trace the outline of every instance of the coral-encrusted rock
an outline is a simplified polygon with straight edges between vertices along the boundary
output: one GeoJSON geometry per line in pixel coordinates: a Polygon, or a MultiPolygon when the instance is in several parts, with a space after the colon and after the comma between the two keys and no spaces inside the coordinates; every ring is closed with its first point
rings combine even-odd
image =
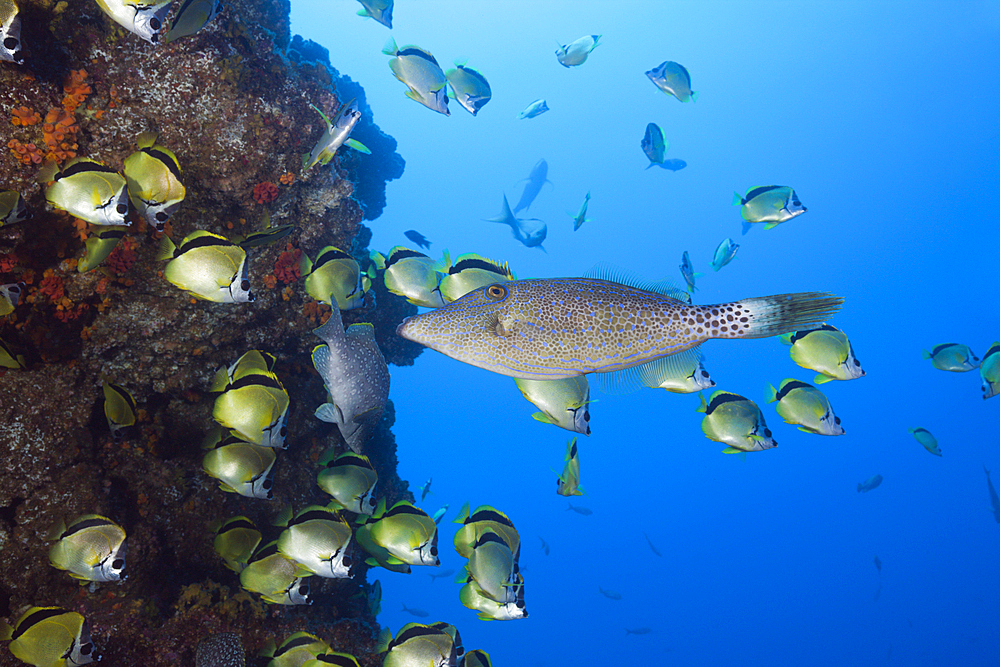
{"type": "MultiPolygon", "coordinates": [[[[120,28],[89,1],[21,0],[26,64],[0,63],[1,108],[18,110],[18,125],[0,117],[6,139],[0,146],[0,188],[22,191],[36,215],[30,223],[0,228],[0,283],[24,280],[27,292],[13,315],[0,319],[0,339],[28,357],[28,370],[0,374],[0,617],[13,621],[27,605],[61,605],[85,613],[107,664],[193,665],[198,642],[215,633],[236,632],[251,656],[269,639],[304,629],[319,634],[339,650],[355,653],[363,665],[379,664],[372,652],[378,628],[365,601],[365,565],[359,565],[352,580],[311,580],[317,604],[308,608],[271,607],[240,590],[237,576],[224,567],[212,548],[211,521],[245,513],[273,540],[272,518],[284,506],[302,507],[328,500],[315,484],[316,460],[328,446],[344,447],[335,428],[312,417],[326,393],[308,358],[323,310],[307,297],[286,260],[273,275],[281,253],[316,255],[324,245],[335,245],[364,259],[369,234],[362,221],[377,218],[385,204],[385,181],[401,176],[403,165],[394,141],[375,126],[361,87],[331,68],[322,52],[299,39],[289,54],[288,0],[226,0],[226,10],[203,31],[170,44],[153,46],[120,28]],[[82,256],[87,227],[46,205],[36,165],[15,150],[30,143],[63,161],[72,152],[120,169],[143,131],[153,131],[179,158],[188,195],[167,230],[176,242],[198,228],[232,237],[258,230],[268,215],[273,224],[295,224],[295,232],[275,244],[249,250],[250,280],[258,301],[246,305],[197,302],[162,278],[163,262],[155,260],[160,238],[136,219],[126,239],[100,269],[80,275],[74,262],[82,256]],[[257,501],[222,492],[201,470],[201,440],[211,427],[214,396],[206,392],[214,372],[252,348],[277,355],[276,371],[290,394],[288,450],[277,454],[274,501],[257,501]],[[128,532],[127,581],[89,589],[47,564],[48,532],[57,521],[86,513],[104,514],[119,522],[128,532]],[[302,160],[325,128],[310,102],[330,113],[353,96],[364,114],[353,135],[372,149],[370,157],[344,149],[330,165],[301,173],[302,160]],[[119,443],[112,439],[102,409],[101,375],[127,388],[138,402],[138,420],[119,443]],[[37,116],[59,118],[58,123],[29,123],[37,116]]],[[[395,337],[395,325],[415,308],[385,291],[378,279],[363,308],[343,314],[346,323],[371,321],[388,362],[410,364],[421,348],[395,337]]],[[[388,503],[410,496],[397,474],[391,401],[368,448],[388,503]]],[[[0,667],[20,663],[0,648],[0,667]]]]}

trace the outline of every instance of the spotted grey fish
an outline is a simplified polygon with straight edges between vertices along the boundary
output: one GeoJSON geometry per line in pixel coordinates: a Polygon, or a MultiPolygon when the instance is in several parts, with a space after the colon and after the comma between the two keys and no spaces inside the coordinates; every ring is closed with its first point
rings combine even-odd
{"type": "Polygon", "coordinates": [[[843,299],[821,291],[744,299],[724,304],[695,306],[654,291],[597,278],[521,279],[488,285],[438,309],[406,318],[397,329],[397,334],[463,362],[504,375],[530,379],[566,378],[593,372],[604,373],[632,367],[689,350],[712,338],[761,338],[795,330],[807,323],[821,322],[841,307],[843,299]]]}

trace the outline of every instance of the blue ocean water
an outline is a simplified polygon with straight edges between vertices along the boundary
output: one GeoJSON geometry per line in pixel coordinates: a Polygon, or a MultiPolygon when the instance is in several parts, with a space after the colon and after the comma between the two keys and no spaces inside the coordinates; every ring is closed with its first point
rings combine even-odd
{"type": "Polygon", "coordinates": [[[794,364],[778,340],[711,341],[702,347],[717,388],[743,394],[760,404],[780,446],[742,459],[703,437],[697,396],[646,390],[624,396],[593,395],[592,436],[579,438],[581,476],[590,517],[571,512],[554,487],[570,433],[537,422],[511,380],[426,351],[411,368],[391,367],[400,473],[414,488],[433,477],[432,494],[418,504],[430,513],[446,503],[451,507],[441,530],[442,569],[459,569],[463,561],[451,550],[452,518],[463,502],[492,505],[508,514],[521,533],[528,620],[485,623],[461,605],[451,577],[432,582],[422,567],[407,576],[373,569],[385,592],[380,622],[394,631],[415,618],[399,610],[403,603],[458,626],[468,648],[484,648],[497,666],[646,664],[757,665],[806,664],[995,665],[1000,654],[1000,530],[990,513],[983,466],[1000,471],[1000,398],[982,401],[978,373],[943,373],[921,359],[921,350],[945,342],[967,343],[980,357],[1000,335],[996,197],[1000,184],[1000,98],[993,71],[1000,55],[1000,5],[994,2],[476,2],[399,0],[392,29],[354,15],[360,4],[347,0],[294,0],[291,30],[330,49],[333,66],[362,84],[378,125],[398,140],[406,173],[388,186],[386,212],[371,224],[375,249],[409,245],[402,232],[416,228],[433,242],[431,254],[472,252],[508,261],[519,277],[577,276],[604,261],[648,278],[681,280],[677,266],[685,249],[700,272],[696,304],[797,291],[830,290],[847,300],[831,323],[848,333],[867,377],[822,385],[848,433],[836,438],[801,433],[764,404],[766,386],[790,377],[810,382],[815,374],[794,364]],[[474,118],[452,101],[448,118],[407,99],[380,51],[388,37],[429,50],[445,68],[461,58],[489,79],[494,99],[474,118]],[[499,214],[503,192],[516,203],[529,170],[541,158],[548,160],[550,180],[526,214],[549,224],[545,251],[522,247],[504,226],[482,220],[499,214]],[[743,237],[732,193],[767,184],[792,185],[809,211],[767,232],[758,225],[743,237]],[[683,104],[657,90],[643,74],[668,59],[688,68],[698,102],[683,104]],[[688,162],[681,172],[650,169],[639,145],[648,122],[662,126],[671,144],[667,156],[688,162]],[[566,69],[554,57],[556,46],[588,34],[602,34],[600,45],[581,67],[566,69]],[[715,246],[728,235],[741,245],[737,259],[716,274],[709,265],[715,246]],[[906,430],[919,425],[936,434],[944,456],[929,455],[906,430]],[[552,110],[534,119],[516,120],[517,113],[538,97],[552,110]],[[590,190],[589,222],[574,233],[571,218],[590,190]],[[863,495],[855,485],[879,472],[886,481],[863,495]],[[597,587],[621,592],[621,601],[605,598],[597,587]],[[626,635],[625,628],[651,628],[647,635],[626,635]]]}

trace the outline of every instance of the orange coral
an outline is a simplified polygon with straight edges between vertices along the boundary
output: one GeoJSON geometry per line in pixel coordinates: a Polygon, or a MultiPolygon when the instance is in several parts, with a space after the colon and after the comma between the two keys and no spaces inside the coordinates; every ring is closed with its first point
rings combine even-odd
{"type": "Polygon", "coordinates": [[[18,109],[13,110],[12,114],[11,123],[16,126],[31,126],[36,124],[41,121],[41,117],[39,113],[25,106],[23,106],[18,109]]]}
{"type": "Polygon", "coordinates": [[[117,274],[122,274],[127,272],[133,265],[138,257],[136,251],[137,243],[133,238],[125,237],[113,250],[103,264],[109,268],[117,274]]]}
{"type": "Polygon", "coordinates": [[[263,277],[263,281],[264,285],[267,289],[272,290],[276,287],[277,281],[274,275],[270,274],[263,277]]]}
{"type": "Polygon", "coordinates": [[[260,183],[254,187],[253,194],[254,200],[261,204],[269,203],[275,200],[279,194],[279,190],[277,186],[269,181],[265,181],[260,183]]]}
{"type": "Polygon", "coordinates": [[[41,150],[33,143],[21,144],[17,139],[11,139],[7,145],[18,160],[25,164],[38,164],[42,162],[44,156],[41,150]]]}
{"type": "Polygon", "coordinates": [[[46,269],[43,274],[43,279],[38,285],[37,293],[43,296],[48,297],[50,301],[57,303],[64,298],[64,286],[63,279],[55,274],[52,269],[46,269]]]}
{"type": "Polygon", "coordinates": [[[331,312],[331,307],[316,301],[309,301],[303,305],[303,315],[315,324],[325,321],[324,319],[324,315],[328,317],[331,312]]]}
{"type": "Polygon", "coordinates": [[[71,70],[70,75],[66,80],[63,87],[66,94],[62,101],[63,108],[67,111],[71,113],[84,102],[87,96],[92,92],[91,88],[85,81],[88,75],[86,71],[82,69],[75,71],[71,70]]]}
{"type": "Polygon", "coordinates": [[[299,268],[299,264],[302,254],[301,250],[294,247],[290,243],[286,245],[286,250],[281,253],[274,267],[274,276],[286,285],[296,281],[302,276],[299,268]]]}
{"type": "Polygon", "coordinates": [[[284,185],[289,185],[294,182],[296,177],[294,173],[290,172],[287,172],[280,177],[279,181],[284,185]]]}
{"type": "Polygon", "coordinates": [[[71,112],[54,106],[47,113],[43,127],[43,137],[48,151],[44,158],[58,162],[77,156],[75,152],[78,147],[76,137],[79,130],[75,117],[71,112]]]}

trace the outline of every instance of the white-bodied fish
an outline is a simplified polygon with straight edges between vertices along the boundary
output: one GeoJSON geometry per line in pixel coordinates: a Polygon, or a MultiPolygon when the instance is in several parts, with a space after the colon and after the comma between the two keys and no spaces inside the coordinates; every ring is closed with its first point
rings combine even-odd
{"type": "Polygon", "coordinates": [[[61,520],[49,535],[57,542],[49,550],[50,564],[58,569],[67,571],[72,577],[85,581],[98,582],[119,581],[125,579],[126,534],[123,528],[108,518],[94,514],[79,516],[67,526],[61,520]]]}
{"type": "Polygon", "coordinates": [[[96,0],[99,7],[112,19],[127,30],[135,34],[148,42],[155,44],[159,43],[160,33],[174,0],[96,0]]]}
{"type": "Polygon", "coordinates": [[[7,61],[22,65],[24,61],[20,36],[21,26],[21,20],[18,6],[14,0],[0,0],[0,61],[7,61]]]}
{"type": "Polygon", "coordinates": [[[129,225],[127,218],[129,210],[126,180],[119,172],[97,161],[77,156],[60,169],[55,162],[49,162],[39,171],[38,178],[43,182],[53,181],[46,189],[45,195],[48,202],[53,206],[94,225],[129,225]]]}
{"type": "Polygon", "coordinates": [[[399,49],[391,36],[382,51],[386,55],[394,56],[389,65],[396,78],[408,86],[406,96],[432,110],[447,116],[451,113],[448,108],[447,79],[435,58],[427,51],[415,46],[409,45],[399,49]]]}
{"type": "Polygon", "coordinates": [[[447,268],[446,274],[441,277],[439,288],[440,294],[446,303],[456,300],[471,291],[498,282],[502,282],[515,279],[515,275],[508,266],[506,262],[491,260],[473,253],[459,255],[452,264],[446,250],[444,264],[447,268]]]}
{"type": "Polygon", "coordinates": [[[992,344],[984,356],[980,366],[980,371],[982,382],[983,400],[1000,394],[1000,340],[992,344]]]}
{"type": "Polygon", "coordinates": [[[204,230],[198,230],[185,237],[178,248],[166,235],[161,241],[158,260],[170,260],[164,270],[163,277],[179,288],[200,299],[221,303],[243,303],[255,301],[255,296],[250,290],[247,255],[245,250],[224,237],[204,230]]]}
{"type": "Polygon", "coordinates": [[[125,159],[124,172],[131,204],[156,231],[163,231],[165,225],[176,211],[185,197],[186,190],[180,179],[180,167],[176,155],[168,149],[156,143],[157,133],[147,132],[140,135],[137,140],[138,150],[125,159]]]}
{"type": "Polygon", "coordinates": [[[371,18],[392,30],[392,16],[394,0],[359,0],[363,8],[356,13],[361,17],[371,18]]]}
{"type": "Polygon", "coordinates": [[[560,64],[567,68],[582,65],[587,59],[589,55],[599,44],[600,35],[586,35],[566,45],[562,45],[557,49],[555,53],[560,64]]]}
{"type": "Polygon", "coordinates": [[[768,389],[768,402],[777,402],[776,410],[786,423],[798,425],[800,430],[820,435],[835,436],[845,434],[840,418],[836,416],[827,398],[816,388],[806,383],[790,378],[782,381],[777,389],[770,385],[768,389]]]}
{"type": "Polygon", "coordinates": [[[461,106],[475,116],[482,107],[492,99],[492,91],[490,85],[482,74],[472,68],[466,67],[464,62],[456,62],[456,68],[446,71],[445,75],[452,89],[453,97],[461,106]]]}
{"type": "Polygon", "coordinates": [[[672,95],[681,102],[696,101],[698,94],[691,89],[691,78],[687,69],[678,63],[671,61],[665,61],[655,68],[646,72],[646,76],[664,93],[672,95]]]}
{"type": "Polygon", "coordinates": [[[943,371],[958,372],[965,372],[977,369],[980,365],[980,360],[967,345],[954,343],[946,343],[934,347],[931,351],[922,350],[923,359],[930,359],[934,367],[943,371]]]}
{"type": "Polygon", "coordinates": [[[751,188],[743,198],[736,192],[731,203],[741,206],[741,214],[744,219],[742,230],[744,235],[748,232],[754,223],[764,223],[764,230],[769,229],[800,215],[807,211],[806,207],[802,205],[796,193],[791,187],[785,186],[770,185],[751,188]]]}
{"type": "Polygon", "coordinates": [[[835,380],[845,381],[862,377],[866,375],[854,353],[852,345],[844,332],[830,325],[824,324],[816,328],[799,330],[781,335],[780,341],[791,346],[790,357],[801,367],[818,371],[818,375],[813,380],[819,384],[835,380]]]}
{"type": "Polygon", "coordinates": [[[719,390],[712,394],[708,403],[701,394],[701,404],[697,411],[705,413],[702,423],[702,430],[709,439],[728,445],[722,453],[735,453],[761,451],[775,447],[779,444],[773,439],[771,431],[767,427],[762,413],[754,402],[742,396],[729,392],[719,390]]]}
{"type": "Polygon", "coordinates": [[[396,246],[390,250],[384,261],[384,282],[387,289],[392,293],[406,298],[408,302],[421,307],[436,308],[443,306],[445,302],[440,290],[440,282],[444,269],[442,262],[435,260],[420,252],[401,246],[396,246]]]}
{"type": "Polygon", "coordinates": [[[77,612],[55,607],[30,607],[12,627],[0,622],[0,640],[11,640],[8,649],[17,658],[26,664],[38,667],[74,667],[89,664],[101,658],[92,641],[89,624],[83,616],[77,612]]]}
{"type": "Polygon", "coordinates": [[[338,108],[332,121],[317,107],[309,105],[320,114],[325,124],[325,130],[310,153],[303,156],[303,170],[307,170],[319,163],[325,166],[332,160],[339,146],[345,145],[365,154],[371,154],[370,150],[360,142],[350,138],[351,133],[361,117],[355,97],[338,108]]]}
{"type": "Polygon", "coordinates": [[[585,375],[555,380],[538,380],[519,378],[514,378],[515,383],[525,398],[539,408],[540,412],[533,413],[532,417],[540,422],[554,425],[567,430],[587,435],[591,435],[589,406],[591,402],[588,380],[585,375]]]}
{"type": "Polygon", "coordinates": [[[27,206],[25,201],[18,191],[11,190],[0,191],[0,227],[17,223],[22,222],[31,218],[33,214],[27,206]]]}

